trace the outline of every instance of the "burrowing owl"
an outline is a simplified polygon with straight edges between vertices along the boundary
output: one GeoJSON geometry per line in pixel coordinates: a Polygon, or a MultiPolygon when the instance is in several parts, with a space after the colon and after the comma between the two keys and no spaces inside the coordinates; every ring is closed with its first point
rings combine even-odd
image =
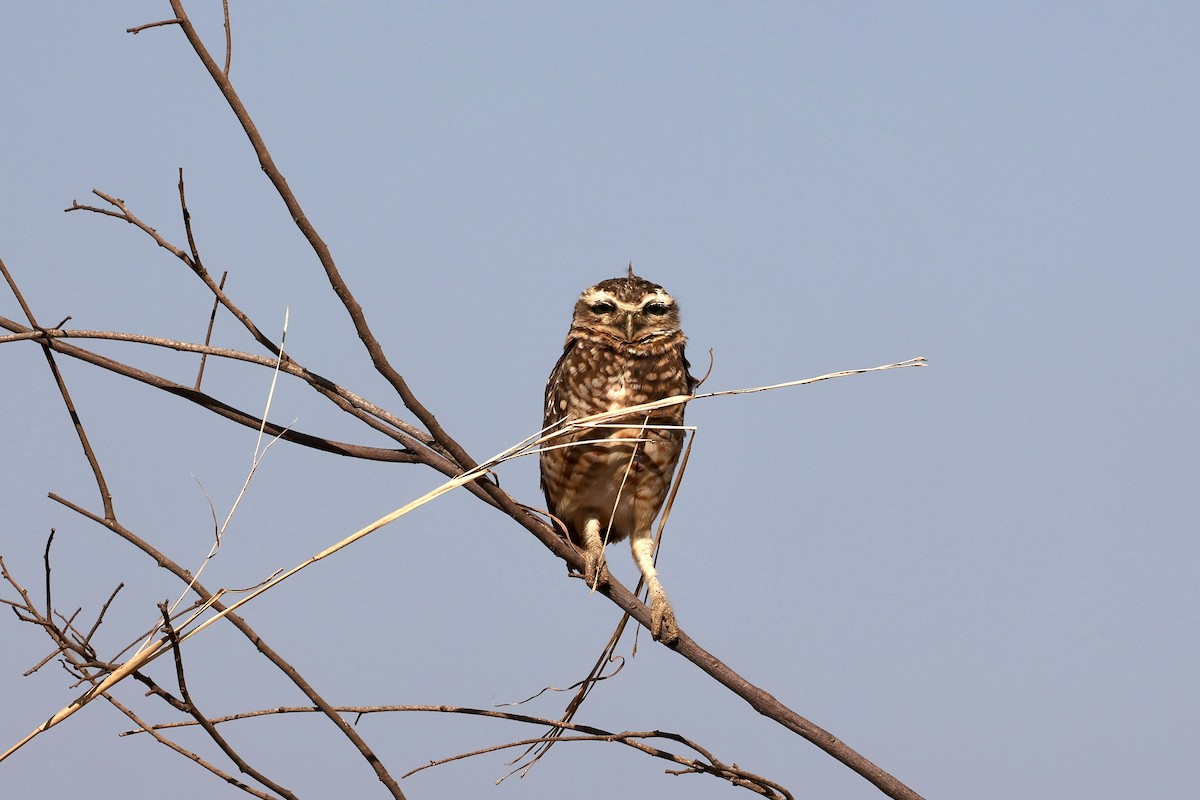
{"type": "MultiPolygon", "coordinates": [[[[673,612],[654,568],[652,525],[665,501],[682,446],[684,405],[676,405],[614,421],[637,426],[581,428],[552,443],[585,442],[543,451],[540,458],[541,480],[550,512],[566,526],[572,542],[583,549],[589,586],[604,579],[604,544],[629,538],[633,555],[648,588],[653,613],[651,631],[654,638],[672,642],[678,635],[673,612]]],[[[627,277],[606,280],[584,291],[577,302],[564,351],[550,375],[545,392],[544,426],[673,396],[690,394],[696,384],[684,354],[685,343],[676,302],[662,287],[634,275],[631,265],[627,277]]]]}

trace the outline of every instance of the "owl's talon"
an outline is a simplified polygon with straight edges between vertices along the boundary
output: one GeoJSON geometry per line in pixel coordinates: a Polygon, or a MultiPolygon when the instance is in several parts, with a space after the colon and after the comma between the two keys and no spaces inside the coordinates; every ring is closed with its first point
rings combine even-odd
{"type": "Polygon", "coordinates": [[[584,578],[589,589],[594,590],[600,587],[608,585],[608,571],[602,554],[589,553],[584,554],[585,565],[584,578]]]}
{"type": "Polygon", "coordinates": [[[671,605],[665,603],[661,604],[656,604],[652,607],[651,626],[650,630],[653,638],[665,644],[671,644],[678,640],[679,631],[671,605]]]}

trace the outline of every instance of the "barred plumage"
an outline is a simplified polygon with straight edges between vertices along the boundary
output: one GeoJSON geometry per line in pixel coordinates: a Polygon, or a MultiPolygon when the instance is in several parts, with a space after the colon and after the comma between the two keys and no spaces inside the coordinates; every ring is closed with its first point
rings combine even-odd
{"type": "MultiPolygon", "coordinates": [[[[653,561],[652,525],[666,498],[683,443],[683,404],[617,421],[639,427],[600,427],[577,430],[553,443],[583,442],[542,452],[540,461],[542,484],[550,512],[565,525],[572,541],[583,549],[586,565],[585,578],[591,586],[604,578],[604,544],[629,538],[633,556],[646,581],[653,611],[652,635],[671,642],[677,635],[673,612],[657,577],[653,561]]],[[[684,352],[686,338],[680,329],[678,308],[673,298],[660,286],[634,275],[631,266],[627,277],[606,280],[584,291],[578,300],[562,356],[551,373],[546,389],[544,423],[548,426],[563,419],[575,419],[671,396],[690,394],[695,385],[684,352]]]]}

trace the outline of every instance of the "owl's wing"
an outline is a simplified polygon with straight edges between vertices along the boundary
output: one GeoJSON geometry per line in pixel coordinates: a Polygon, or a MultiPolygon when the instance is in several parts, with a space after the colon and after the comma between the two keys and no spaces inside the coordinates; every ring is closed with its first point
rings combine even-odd
{"type": "MultiPolygon", "coordinates": [[[[569,339],[566,343],[564,350],[551,372],[545,388],[544,404],[543,427],[548,427],[562,418],[559,402],[565,390],[564,383],[564,365],[575,346],[577,340],[569,339]]],[[[547,502],[547,509],[551,515],[557,515],[556,504],[547,486],[545,474],[545,460],[548,454],[544,452],[539,460],[540,464],[540,485],[547,502]]]]}
{"type": "Polygon", "coordinates": [[[577,340],[569,339],[566,343],[564,350],[551,372],[546,385],[544,399],[543,427],[547,427],[561,419],[562,415],[559,410],[559,403],[563,390],[563,382],[564,364],[575,347],[577,340]]]}
{"type": "Polygon", "coordinates": [[[696,388],[700,384],[700,380],[691,374],[691,365],[685,354],[685,346],[681,344],[679,352],[687,382],[687,392],[689,395],[694,393],[696,388]]]}

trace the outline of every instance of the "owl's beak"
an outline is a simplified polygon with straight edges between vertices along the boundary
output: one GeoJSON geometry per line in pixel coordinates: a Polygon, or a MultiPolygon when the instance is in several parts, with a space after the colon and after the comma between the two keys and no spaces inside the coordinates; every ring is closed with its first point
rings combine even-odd
{"type": "Polygon", "coordinates": [[[625,326],[626,330],[626,339],[629,341],[633,341],[633,326],[634,322],[633,317],[633,313],[628,313],[626,316],[625,326]]]}

